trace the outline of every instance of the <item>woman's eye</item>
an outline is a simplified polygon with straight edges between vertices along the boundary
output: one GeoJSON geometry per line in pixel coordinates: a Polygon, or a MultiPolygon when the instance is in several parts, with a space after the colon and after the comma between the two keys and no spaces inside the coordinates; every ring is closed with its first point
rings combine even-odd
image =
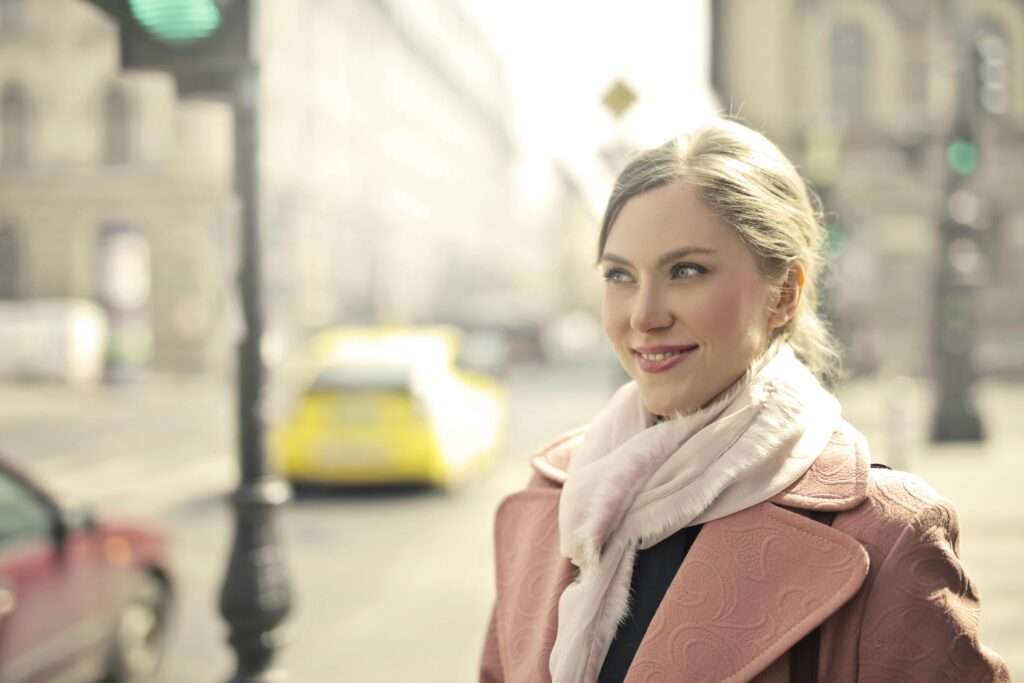
{"type": "Polygon", "coordinates": [[[621,269],[617,269],[613,268],[605,271],[603,274],[603,278],[608,282],[614,282],[619,283],[630,282],[631,280],[630,274],[621,269]]]}
{"type": "Polygon", "coordinates": [[[689,279],[704,274],[708,272],[708,269],[698,264],[688,263],[679,263],[672,266],[670,274],[673,279],[689,279]]]}

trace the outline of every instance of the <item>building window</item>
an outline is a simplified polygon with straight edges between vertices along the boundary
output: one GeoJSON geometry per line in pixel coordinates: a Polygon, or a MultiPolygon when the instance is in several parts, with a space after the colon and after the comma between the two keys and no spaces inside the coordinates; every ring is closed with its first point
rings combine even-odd
{"type": "Polygon", "coordinates": [[[109,164],[123,164],[129,162],[131,157],[131,123],[132,119],[131,104],[128,94],[120,84],[116,84],[108,89],[104,102],[104,128],[105,132],[104,149],[104,161],[109,164]]]}
{"type": "Polygon", "coordinates": [[[976,23],[974,34],[975,47],[978,51],[979,62],[978,85],[978,95],[983,109],[990,114],[1002,114],[1007,112],[1011,103],[1013,75],[1010,44],[1004,29],[998,22],[990,18],[983,18],[976,23]]]}
{"type": "Polygon", "coordinates": [[[28,145],[30,118],[30,109],[27,95],[23,86],[17,83],[10,83],[4,86],[0,101],[0,166],[7,168],[20,168],[28,164],[28,145]]]}
{"type": "Polygon", "coordinates": [[[853,21],[842,21],[833,26],[829,39],[830,97],[830,109],[834,119],[840,122],[848,122],[863,118],[870,108],[869,93],[869,47],[866,31],[860,23],[853,21]]]}
{"type": "Polygon", "coordinates": [[[16,227],[9,225],[2,225],[0,229],[0,299],[12,299],[18,296],[18,279],[20,263],[20,246],[16,227]]]}

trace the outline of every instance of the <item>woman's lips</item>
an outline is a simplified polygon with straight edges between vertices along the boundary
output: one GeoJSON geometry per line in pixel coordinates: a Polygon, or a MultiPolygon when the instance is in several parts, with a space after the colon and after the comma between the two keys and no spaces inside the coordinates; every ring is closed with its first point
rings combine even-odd
{"type": "Polygon", "coordinates": [[[632,350],[640,369],[648,373],[659,373],[664,372],[674,367],[690,356],[699,347],[695,345],[688,346],[671,346],[643,347],[632,350]]]}

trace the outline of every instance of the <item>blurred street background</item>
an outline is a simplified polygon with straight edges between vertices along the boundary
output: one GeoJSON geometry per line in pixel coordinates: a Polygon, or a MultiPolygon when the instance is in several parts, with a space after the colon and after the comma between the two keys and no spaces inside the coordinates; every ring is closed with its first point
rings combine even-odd
{"type": "MultiPolygon", "coordinates": [[[[585,422],[608,399],[608,374],[565,366],[522,366],[508,376],[508,436],[501,455],[490,472],[450,492],[398,488],[379,491],[325,489],[305,491],[282,511],[281,533],[297,599],[281,660],[297,681],[475,681],[477,660],[493,594],[492,523],[497,501],[521,487],[529,476],[527,457],[553,435],[585,422]]],[[[231,531],[229,511],[223,500],[234,479],[231,387],[221,382],[160,376],[145,384],[85,394],[55,387],[3,385],[0,389],[0,426],[6,452],[45,472],[49,481],[75,489],[109,513],[159,520],[170,529],[181,600],[164,670],[167,683],[224,680],[232,664],[215,603],[224,572],[231,531]]],[[[840,393],[847,419],[862,427],[872,445],[874,459],[920,474],[957,505],[961,520],[961,550],[965,566],[982,593],[982,638],[1009,661],[1017,678],[1024,670],[1024,585],[1019,568],[1024,560],[1024,512],[1019,504],[1024,467],[1018,455],[1024,432],[1018,409],[1024,399],[1024,385],[1001,381],[985,382],[978,395],[993,435],[983,445],[928,445],[931,388],[924,381],[871,379],[851,381],[840,393]],[[905,422],[892,425],[893,409],[905,422]],[[900,396],[888,405],[881,397],[900,396]]]]}
{"type": "MultiPolygon", "coordinates": [[[[0,454],[70,501],[82,501],[102,516],[138,518],[169,533],[179,599],[162,674],[167,683],[226,681],[234,661],[218,602],[235,531],[226,498],[239,479],[237,345],[247,326],[238,288],[245,213],[254,207],[262,248],[262,358],[267,370],[267,401],[261,406],[271,470],[305,484],[276,514],[280,549],[295,598],[278,661],[295,681],[473,681],[493,591],[491,524],[497,502],[527,481],[529,455],[560,432],[586,422],[623,379],[604,343],[599,321],[600,277],[593,267],[600,216],[613,180],[635,150],[658,144],[715,112],[734,113],[779,144],[821,196],[831,255],[822,303],[843,347],[848,377],[836,388],[848,419],[868,436],[875,460],[920,474],[955,503],[961,516],[961,554],[982,595],[982,636],[1024,678],[1024,512],[1019,501],[1024,478],[1024,194],[1024,5],[1013,0],[876,0],[666,1],[599,7],[576,0],[512,3],[483,0],[262,0],[252,44],[260,65],[258,87],[242,95],[258,112],[254,194],[239,193],[235,178],[254,149],[238,150],[233,103],[195,73],[124,67],[130,47],[109,9],[147,4],[96,0],[0,0],[0,454]],[[326,393],[337,416],[400,414],[435,425],[438,452],[387,470],[306,456],[303,449],[331,429],[299,415],[321,415],[326,393]],[[453,457],[433,395],[420,379],[399,387],[408,404],[389,403],[396,381],[366,345],[382,330],[443,336],[443,360],[423,377],[493,407],[476,442],[453,457]],[[365,360],[357,377],[337,364],[341,347],[365,360]]],[[[360,431],[359,447],[393,436],[360,431]]]]}

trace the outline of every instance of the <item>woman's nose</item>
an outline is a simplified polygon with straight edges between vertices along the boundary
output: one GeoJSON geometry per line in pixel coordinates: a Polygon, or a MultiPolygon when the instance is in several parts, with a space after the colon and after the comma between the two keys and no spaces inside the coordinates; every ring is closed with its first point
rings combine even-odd
{"type": "Polygon", "coordinates": [[[673,321],[673,317],[665,302],[661,292],[657,287],[642,287],[634,300],[630,318],[631,327],[637,332],[644,332],[671,327],[673,321]]]}

